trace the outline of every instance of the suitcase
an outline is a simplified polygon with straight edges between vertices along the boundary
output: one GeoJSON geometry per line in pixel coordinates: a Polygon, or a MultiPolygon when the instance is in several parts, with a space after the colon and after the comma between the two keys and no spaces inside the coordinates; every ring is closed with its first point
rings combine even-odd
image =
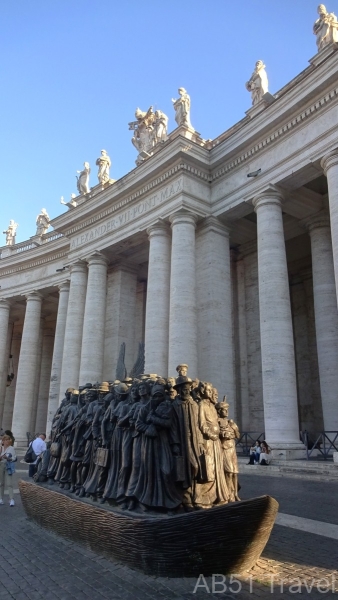
{"type": "Polygon", "coordinates": [[[109,453],[109,449],[105,448],[98,448],[96,452],[95,463],[97,466],[102,467],[106,467],[108,462],[109,453]]]}
{"type": "Polygon", "coordinates": [[[216,481],[215,480],[215,469],[213,457],[207,454],[204,453],[200,455],[199,459],[201,470],[201,480],[203,483],[216,481]]]}

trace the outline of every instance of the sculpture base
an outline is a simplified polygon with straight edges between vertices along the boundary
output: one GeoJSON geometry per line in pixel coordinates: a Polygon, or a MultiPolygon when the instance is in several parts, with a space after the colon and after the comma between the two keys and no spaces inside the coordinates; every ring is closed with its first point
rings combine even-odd
{"type": "Polygon", "coordinates": [[[278,502],[267,495],[249,500],[173,516],[157,516],[146,514],[127,513],[121,510],[95,506],[91,503],[74,498],[66,492],[51,490],[47,484],[36,484],[20,480],[19,485],[23,505],[28,516],[42,526],[85,546],[102,555],[122,562],[132,568],[137,569],[149,575],[165,577],[198,577],[201,572],[207,577],[213,573],[232,574],[239,574],[251,568],[259,558],[269,538],[278,510],[278,502]]]}

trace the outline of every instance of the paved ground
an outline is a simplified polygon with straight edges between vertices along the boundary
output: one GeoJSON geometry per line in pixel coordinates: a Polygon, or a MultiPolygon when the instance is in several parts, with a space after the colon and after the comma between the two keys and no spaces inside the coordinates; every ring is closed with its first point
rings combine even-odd
{"type": "MultiPolygon", "coordinates": [[[[0,600],[39,600],[88,600],[167,600],[180,600],[214,598],[250,600],[248,598],[292,598],[299,593],[312,599],[338,596],[338,555],[337,540],[277,525],[258,564],[245,578],[241,577],[231,583],[227,577],[225,590],[220,577],[214,579],[214,589],[210,578],[196,580],[188,579],[169,579],[148,577],[100,557],[88,550],[43,530],[27,519],[21,505],[20,499],[17,494],[15,508],[9,508],[7,497],[5,506],[0,506],[1,557],[0,562],[0,600]]],[[[280,512],[334,524],[338,524],[338,483],[322,483],[275,477],[241,475],[242,499],[267,493],[275,497],[280,503],[280,512]]]]}

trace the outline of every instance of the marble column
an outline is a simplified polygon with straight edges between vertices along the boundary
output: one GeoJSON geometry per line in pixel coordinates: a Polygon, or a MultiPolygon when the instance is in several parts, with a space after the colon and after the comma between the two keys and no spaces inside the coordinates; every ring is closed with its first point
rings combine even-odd
{"type": "Polygon", "coordinates": [[[71,265],[70,287],[65,332],[59,395],[59,401],[63,400],[66,389],[70,387],[77,388],[79,384],[79,372],[80,368],[83,325],[86,298],[87,278],[87,264],[80,260],[71,265]]]}
{"type": "Polygon", "coordinates": [[[236,261],[237,277],[236,276],[237,290],[237,325],[235,334],[237,343],[236,342],[238,371],[238,395],[240,407],[240,420],[242,431],[250,431],[250,409],[249,400],[248,377],[247,335],[246,310],[245,277],[245,266],[243,257],[238,257],[236,261]]]}
{"type": "Polygon", "coordinates": [[[59,299],[53,353],[50,381],[48,402],[47,413],[47,417],[45,425],[47,436],[49,435],[53,418],[59,404],[60,383],[65,334],[70,285],[68,280],[59,285],[59,299]]]}
{"type": "Polygon", "coordinates": [[[35,425],[33,430],[37,433],[46,433],[46,427],[48,404],[48,398],[50,383],[52,363],[53,354],[54,338],[55,332],[53,328],[44,326],[42,337],[42,349],[41,366],[39,383],[35,425]]]}
{"type": "Polygon", "coordinates": [[[170,282],[169,342],[168,375],[176,376],[176,366],[181,363],[187,363],[189,367],[188,375],[192,378],[198,377],[197,327],[196,292],[196,269],[195,246],[195,230],[197,218],[194,214],[184,211],[173,214],[170,218],[172,230],[171,271],[170,282]]]}
{"type": "Polygon", "coordinates": [[[230,261],[229,230],[214,217],[207,217],[197,229],[196,240],[196,267],[197,277],[196,288],[197,310],[198,354],[198,377],[203,380],[210,381],[218,390],[220,400],[227,394],[232,418],[234,414],[235,391],[233,355],[234,357],[232,321],[232,291],[230,261]]]}
{"type": "Polygon", "coordinates": [[[318,360],[321,396],[325,430],[338,430],[338,408],[337,401],[338,379],[338,315],[331,236],[329,215],[322,211],[306,222],[311,240],[314,302],[315,320],[318,360]]]}
{"type": "Polygon", "coordinates": [[[323,157],[321,161],[321,165],[327,178],[328,187],[329,205],[331,227],[331,231],[333,255],[333,260],[335,277],[336,295],[338,300],[338,148],[335,151],[323,157]]]}
{"type": "Polygon", "coordinates": [[[135,324],[134,347],[134,356],[138,356],[139,350],[139,344],[141,343],[145,344],[145,327],[146,307],[147,285],[147,280],[142,280],[137,282],[136,291],[135,316],[135,324]]]}
{"type": "Polygon", "coordinates": [[[44,318],[40,318],[40,327],[38,343],[37,360],[37,367],[35,373],[34,393],[30,418],[30,425],[29,430],[31,434],[36,434],[35,426],[37,411],[40,378],[41,370],[42,352],[43,334],[44,322],[44,318]]]}
{"type": "MultiPolygon", "coordinates": [[[[312,433],[320,430],[319,424],[314,418],[314,412],[313,410],[315,402],[313,391],[313,382],[314,370],[311,364],[308,321],[307,301],[303,277],[299,274],[294,274],[290,280],[290,290],[294,338],[298,399],[300,430],[306,430],[312,433]]],[[[312,283],[312,273],[311,275],[311,285],[312,283]]]]}
{"type": "Polygon", "coordinates": [[[249,422],[247,431],[251,431],[256,438],[263,433],[265,428],[264,419],[263,387],[262,374],[262,361],[260,327],[259,292],[257,241],[251,242],[241,245],[241,256],[243,257],[244,291],[244,297],[245,323],[246,327],[245,334],[247,367],[249,422]]]}
{"type": "Polygon", "coordinates": [[[14,378],[8,387],[6,387],[2,424],[3,429],[12,429],[12,422],[14,403],[18,370],[22,335],[23,324],[17,321],[13,325],[12,338],[10,348],[10,355],[12,356],[13,366],[14,378]]]}
{"type": "Polygon", "coordinates": [[[164,377],[168,376],[168,351],[170,284],[170,263],[171,241],[170,231],[165,223],[161,222],[155,224],[147,230],[150,244],[149,253],[148,275],[146,307],[145,344],[145,373],[156,373],[164,377]]]}
{"type": "Polygon", "coordinates": [[[0,427],[1,427],[3,411],[4,407],[7,377],[7,372],[9,355],[8,346],[9,320],[10,306],[10,302],[4,299],[0,299],[0,427]]]}
{"type": "Polygon", "coordinates": [[[79,381],[81,386],[87,382],[93,383],[102,381],[104,351],[104,343],[106,308],[107,284],[107,268],[108,260],[101,254],[97,252],[88,258],[88,265],[89,269],[84,317],[82,343],[79,381]]]}
{"type": "Polygon", "coordinates": [[[255,197],[253,202],[257,216],[257,233],[260,323],[265,434],[266,439],[273,448],[280,450],[278,454],[279,458],[292,458],[303,454],[303,447],[299,439],[299,428],[294,345],[287,266],[282,213],[282,196],[278,190],[272,188],[255,197]]]}
{"type": "Polygon", "coordinates": [[[135,349],[135,326],[136,304],[137,278],[137,272],[135,268],[127,264],[120,263],[108,272],[107,303],[105,326],[105,340],[104,363],[103,380],[113,380],[115,379],[121,344],[125,342],[125,366],[129,374],[135,363],[137,356],[135,349]]]}
{"type": "Polygon", "coordinates": [[[36,292],[31,292],[26,296],[27,300],[19,361],[13,412],[12,430],[18,446],[25,445],[27,440],[26,434],[30,429],[30,422],[34,399],[36,373],[38,366],[39,341],[41,314],[42,296],[36,292]]]}

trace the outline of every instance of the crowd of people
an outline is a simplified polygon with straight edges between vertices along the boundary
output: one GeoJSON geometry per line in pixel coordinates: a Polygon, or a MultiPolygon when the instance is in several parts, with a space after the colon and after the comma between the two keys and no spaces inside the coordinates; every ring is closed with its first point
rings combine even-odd
{"type": "Polygon", "coordinates": [[[237,426],[228,416],[229,406],[225,399],[218,403],[218,393],[211,383],[190,379],[187,375],[187,365],[179,365],[177,378],[164,378],[150,374],[118,381],[84,385],[77,390],[69,388],[53,419],[51,437],[46,451],[41,454],[34,477],[37,482],[46,481],[80,497],[86,496],[101,502],[108,502],[125,510],[157,510],[175,513],[179,510],[195,510],[238,500],[238,471],[235,441],[240,435],[237,426]]]}

